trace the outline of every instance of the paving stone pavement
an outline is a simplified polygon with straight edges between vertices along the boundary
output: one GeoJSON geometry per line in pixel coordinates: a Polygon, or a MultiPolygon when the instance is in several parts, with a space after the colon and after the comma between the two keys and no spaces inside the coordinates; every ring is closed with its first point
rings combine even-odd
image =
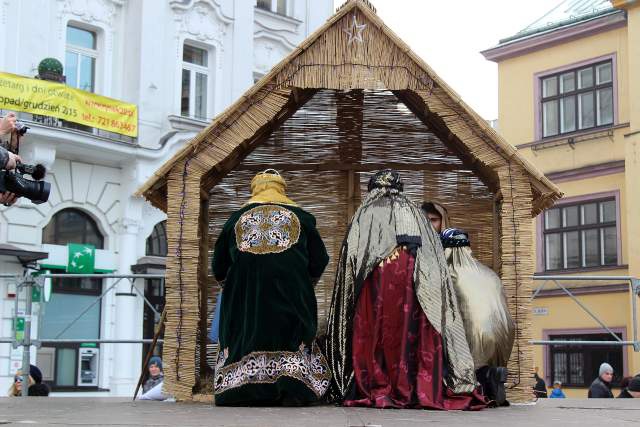
{"type": "Polygon", "coordinates": [[[0,425],[85,426],[205,426],[262,427],[319,426],[360,427],[430,426],[435,425],[468,427],[485,426],[568,426],[593,427],[640,426],[640,399],[541,399],[536,405],[514,405],[508,408],[491,409],[478,412],[446,412],[415,410],[389,410],[345,408],[326,406],[306,408],[242,408],[214,407],[210,404],[136,401],[119,398],[64,398],[60,397],[32,398],[0,398],[0,425]]]}

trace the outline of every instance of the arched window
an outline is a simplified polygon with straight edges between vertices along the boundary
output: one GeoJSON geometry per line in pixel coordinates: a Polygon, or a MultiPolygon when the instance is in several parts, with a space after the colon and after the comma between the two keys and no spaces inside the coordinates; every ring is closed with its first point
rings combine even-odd
{"type": "Polygon", "coordinates": [[[156,224],[151,234],[146,241],[146,255],[155,256],[167,256],[167,252],[166,221],[163,221],[157,224],[156,224]]]}
{"type": "Polygon", "coordinates": [[[69,208],[57,212],[43,230],[42,243],[49,244],[66,245],[69,243],[81,243],[94,245],[96,249],[102,249],[104,244],[104,239],[98,228],[96,222],[88,215],[81,210],[69,208]]]}

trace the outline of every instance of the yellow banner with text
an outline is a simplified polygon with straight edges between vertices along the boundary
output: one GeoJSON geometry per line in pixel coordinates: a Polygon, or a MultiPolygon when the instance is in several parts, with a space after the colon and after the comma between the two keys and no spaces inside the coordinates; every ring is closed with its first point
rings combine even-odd
{"type": "Polygon", "coordinates": [[[63,84],[0,72],[0,109],[21,111],[39,115],[56,117],[67,121],[81,124],[132,137],[136,137],[138,132],[138,114],[136,105],[127,103],[74,88],[63,84]]]}

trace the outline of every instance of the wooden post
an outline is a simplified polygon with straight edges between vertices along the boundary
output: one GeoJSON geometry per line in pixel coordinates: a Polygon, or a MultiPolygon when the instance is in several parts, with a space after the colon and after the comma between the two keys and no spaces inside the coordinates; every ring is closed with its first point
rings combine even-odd
{"type": "Polygon", "coordinates": [[[493,260],[492,267],[496,274],[501,275],[501,247],[500,243],[501,239],[501,234],[500,219],[502,199],[502,193],[499,191],[494,194],[492,206],[493,210],[492,215],[493,227],[493,231],[492,235],[493,239],[492,246],[493,260]]]}
{"type": "Polygon", "coordinates": [[[209,229],[208,212],[208,205],[209,201],[208,194],[201,194],[199,222],[199,257],[198,270],[199,300],[199,314],[200,312],[199,327],[199,377],[202,378],[209,368],[208,367],[206,358],[207,354],[208,330],[208,320],[207,316],[208,312],[208,270],[209,266],[208,259],[208,252],[209,248],[208,244],[209,238],[208,227],[209,229]]]}
{"type": "MultiPolygon", "coordinates": [[[[363,90],[359,89],[346,92],[336,92],[337,109],[336,118],[336,124],[339,130],[340,141],[339,148],[339,155],[341,163],[356,165],[360,163],[362,158],[362,138],[364,103],[364,94],[363,90]]],[[[346,197],[347,210],[346,213],[348,223],[358,207],[360,199],[360,180],[359,175],[355,170],[350,168],[344,172],[347,190],[346,197]]]]}
{"type": "Polygon", "coordinates": [[[533,285],[533,260],[531,254],[533,239],[531,212],[531,202],[532,198],[530,182],[523,168],[515,164],[508,164],[498,169],[502,199],[500,216],[501,224],[501,278],[507,299],[508,307],[516,325],[516,336],[510,359],[507,365],[509,376],[507,384],[507,398],[514,403],[533,401],[532,389],[533,383],[533,350],[530,342],[532,338],[531,319],[531,296],[533,285]]]}
{"type": "Polygon", "coordinates": [[[164,389],[166,393],[171,394],[178,400],[191,400],[196,378],[196,343],[199,338],[198,329],[200,317],[197,296],[199,292],[199,272],[200,254],[199,221],[201,210],[200,184],[203,172],[196,162],[189,157],[176,164],[168,174],[167,185],[167,230],[168,252],[166,267],[166,294],[165,301],[166,319],[163,351],[164,365],[164,389]]]}

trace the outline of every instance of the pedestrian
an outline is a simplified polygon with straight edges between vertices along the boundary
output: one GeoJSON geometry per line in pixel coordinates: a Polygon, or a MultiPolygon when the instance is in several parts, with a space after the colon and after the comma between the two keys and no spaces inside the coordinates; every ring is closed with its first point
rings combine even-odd
{"type": "Polygon", "coordinates": [[[538,374],[538,367],[534,367],[534,374],[535,384],[533,388],[534,394],[537,398],[548,398],[546,384],[543,378],[541,378],[538,374]]]}
{"type": "Polygon", "coordinates": [[[640,398],[640,375],[636,375],[635,377],[628,377],[629,379],[628,383],[624,385],[620,393],[616,398],[640,398]]]}
{"type": "MultiPolygon", "coordinates": [[[[28,396],[49,396],[49,387],[41,381],[43,377],[39,368],[34,365],[30,365],[28,396]]],[[[22,371],[17,371],[14,377],[14,381],[8,392],[8,396],[13,397],[17,397],[22,395],[23,378],[22,371]]]]}
{"type": "MultiPolygon", "coordinates": [[[[10,151],[11,140],[15,134],[17,119],[15,113],[10,112],[0,119],[0,140],[2,139],[3,135],[9,134],[9,141],[6,145],[0,141],[0,165],[0,169],[12,170],[16,168],[17,163],[22,161],[18,155],[10,151]]],[[[16,195],[10,192],[0,193],[0,204],[7,206],[14,204],[18,198],[16,195]]]]}
{"type": "Polygon", "coordinates": [[[149,376],[143,385],[143,393],[146,393],[157,385],[163,383],[163,369],[161,357],[154,356],[150,358],[148,365],[149,376]]]}
{"type": "Polygon", "coordinates": [[[614,375],[614,371],[611,365],[605,362],[600,365],[599,371],[599,375],[592,383],[589,389],[588,394],[588,398],[612,398],[614,397],[611,390],[612,385],[611,384],[614,375]]]}
{"type": "Polygon", "coordinates": [[[566,396],[563,392],[561,386],[562,388],[562,382],[557,380],[553,382],[553,389],[550,395],[549,394],[549,398],[566,398],[566,396]]]}

